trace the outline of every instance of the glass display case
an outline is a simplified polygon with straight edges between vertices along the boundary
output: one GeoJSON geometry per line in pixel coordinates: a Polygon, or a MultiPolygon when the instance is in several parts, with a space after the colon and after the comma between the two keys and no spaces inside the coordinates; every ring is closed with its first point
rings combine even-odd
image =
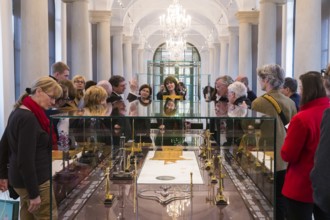
{"type": "Polygon", "coordinates": [[[123,102],[121,106],[113,105],[107,116],[91,116],[82,111],[71,112],[52,116],[51,121],[53,126],[57,128],[59,139],[57,151],[53,151],[52,173],[54,190],[59,212],[59,219],[157,219],[194,219],[272,219],[274,199],[274,161],[275,119],[250,110],[223,103],[192,101],[174,101],[171,111],[168,111],[167,101],[152,101],[149,106],[141,105],[138,100],[131,103],[123,102]]]}
{"type": "Polygon", "coordinates": [[[154,93],[154,99],[156,99],[156,95],[164,81],[165,78],[169,75],[175,76],[179,82],[184,83],[187,92],[186,96],[186,100],[197,101],[202,99],[202,89],[206,86],[210,84],[210,74],[201,74],[201,66],[200,62],[196,61],[148,61],[147,65],[148,69],[147,74],[139,74],[138,79],[139,85],[146,83],[152,86],[154,93]],[[205,83],[205,85],[203,83],[203,86],[201,82],[205,83]]]}

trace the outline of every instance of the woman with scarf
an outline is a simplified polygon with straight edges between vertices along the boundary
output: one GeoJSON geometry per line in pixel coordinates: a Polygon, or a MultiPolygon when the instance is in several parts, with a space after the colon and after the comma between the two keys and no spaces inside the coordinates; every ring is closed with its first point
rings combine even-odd
{"type": "Polygon", "coordinates": [[[0,190],[5,191],[8,189],[8,181],[20,197],[21,206],[20,213],[20,219],[52,219],[57,219],[57,211],[55,197],[53,191],[50,187],[51,149],[52,147],[50,142],[56,143],[56,137],[55,132],[50,132],[50,122],[45,113],[45,111],[55,104],[55,100],[61,96],[62,90],[59,84],[50,77],[46,76],[40,78],[33,84],[31,88],[27,88],[25,92],[14,105],[14,109],[9,117],[8,122],[0,143],[0,179],[1,181],[0,190]],[[49,134],[53,134],[51,139],[49,134]]]}

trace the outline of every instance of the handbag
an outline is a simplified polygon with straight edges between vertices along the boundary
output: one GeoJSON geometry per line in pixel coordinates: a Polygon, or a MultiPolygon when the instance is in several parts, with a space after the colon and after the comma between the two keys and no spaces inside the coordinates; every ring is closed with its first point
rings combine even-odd
{"type": "Polygon", "coordinates": [[[18,220],[19,216],[19,201],[16,201],[4,199],[0,199],[0,219],[9,220],[18,220]]]}

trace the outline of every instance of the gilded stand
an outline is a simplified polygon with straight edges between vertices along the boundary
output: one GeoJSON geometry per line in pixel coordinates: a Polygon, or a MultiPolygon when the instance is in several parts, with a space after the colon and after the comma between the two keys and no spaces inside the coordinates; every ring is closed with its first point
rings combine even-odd
{"type": "Polygon", "coordinates": [[[219,158],[219,185],[218,192],[215,198],[215,204],[218,205],[227,205],[229,204],[226,198],[223,194],[224,187],[223,186],[223,179],[225,175],[222,172],[222,158],[221,156],[217,157],[219,158]]]}
{"type": "Polygon", "coordinates": [[[108,167],[106,168],[105,177],[106,181],[105,182],[105,197],[104,204],[106,205],[110,205],[112,204],[114,199],[114,195],[110,193],[110,168],[108,167]]]}
{"type": "Polygon", "coordinates": [[[259,161],[259,152],[260,150],[259,146],[260,136],[261,136],[260,132],[256,132],[255,134],[256,144],[256,158],[255,165],[258,169],[259,167],[260,169],[261,165],[259,161]]]}
{"type": "Polygon", "coordinates": [[[211,182],[212,184],[216,184],[218,182],[215,174],[215,158],[214,155],[212,159],[213,161],[210,173],[211,178],[211,182]]]}

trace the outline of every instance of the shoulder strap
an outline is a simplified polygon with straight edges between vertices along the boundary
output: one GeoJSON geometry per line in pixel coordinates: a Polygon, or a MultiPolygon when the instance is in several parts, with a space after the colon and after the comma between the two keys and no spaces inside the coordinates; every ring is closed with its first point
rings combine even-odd
{"type": "Polygon", "coordinates": [[[271,96],[267,94],[264,94],[263,97],[273,105],[276,111],[280,117],[283,123],[283,125],[286,125],[288,122],[281,108],[276,100],[271,96]]]}

